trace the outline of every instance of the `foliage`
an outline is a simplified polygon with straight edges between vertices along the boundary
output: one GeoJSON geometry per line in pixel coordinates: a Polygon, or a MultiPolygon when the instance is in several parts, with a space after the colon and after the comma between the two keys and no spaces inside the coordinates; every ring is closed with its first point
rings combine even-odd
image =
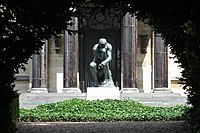
{"type": "Polygon", "coordinates": [[[185,1],[180,3],[179,1],[141,0],[128,0],[124,1],[120,0],[69,0],[52,1],[27,0],[1,0],[0,5],[0,51],[0,95],[0,122],[1,126],[0,131],[9,126],[9,120],[11,122],[10,105],[14,96],[13,88],[14,76],[18,72],[18,68],[25,69],[24,65],[33,54],[39,51],[44,43],[44,40],[63,31],[65,29],[69,30],[67,26],[70,24],[71,17],[77,15],[78,11],[84,6],[85,7],[91,3],[97,6],[99,5],[106,8],[115,7],[119,8],[124,14],[128,12],[137,16],[137,19],[149,24],[156,33],[160,33],[165,40],[166,45],[170,46],[172,52],[177,58],[180,65],[183,68],[181,81],[186,86],[184,87],[189,93],[188,98],[188,102],[192,104],[193,108],[188,112],[192,122],[191,124],[200,129],[200,118],[199,114],[200,106],[198,103],[200,102],[200,83],[198,82],[200,70],[200,60],[199,62],[200,52],[200,21],[199,17],[200,7],[199,1],[196,0],[192,1],[185,1]]]}
{"type": "Polygon", "coordinates": [[[200,21],[198,13],[200,10],[199,2],[197,1],[189,2],[191,1],[185,2],[180,7],[180,3],[176,2],[170,2],[168,1],[163,3],[163,1],[155,1],[155,6],[151,4],[147,5],[145,10],[138,8],[139,12],[136,14],[139,19],[147,23],[153,27],[154,31],[160,33],[165,40],[166,45],[170,46],[172,52],[175,56],[183,69],[182,74],[181,83],[184,84],[184,88],[188,93],[188,101],[193,107],[188,113],[188,120],[192,126],[194,126],[196,131],[200,129],[200,105],[198,104],[200,101],[199,96],[200,98],[200,84],[197,79],[200,79],[200,60],[199,62],[200,54],[199,55],[200,47],[200,21]]]}
{"type": "Polygon", "coordinates": [[[136,102],[132,100],[113,100],[109,99],[103,100],[95,100],[91,101],[78,99],[70,99],[72,100],[67,100],[60,102],[41,105],[33,109],[20,109],[20,121],[24,121],[29,122],[38,121],[42,122],[47,121],[74,121],[79,122],[96,121],[100,122],[111,121],[156,121],[177,120],[184,120],[186,116],[186,111],[191,107],[187,106],[164,107],[160,107],[146,106],[140,103],[136,102]]]}
{"type": "Polygon", "coordinates": [[[129,1],[113,0],[106,2],[105,0],[90,0],[95,3],[98,1],[98,3],[106,7],[110,7],[113,6],[121,8],[124,13],[128,12],[135,15],[137,19],[142,21],[151,26],[153,31],[160,34],[165,41],[165,44],[170,47],[171,51],[175,56],[178,60],[177,61],[183,69],[182,74],[182,78],[180,78],[182,84],[184,84],[184,88],[188,93],[188,101],[193,107],[188,113],[188,120],[193,127],[194,125],[195,131],[200,130],[200,103],[199,105],[200,99],[200,82],[198,81],[200,78],[200,59],[199,61],[200,55],[200,21],[199,17],[200,7],[200,2],[196,0],[192,1],[186,1],[182,2],[178,1],[142,0],[127,0],[129,1]]]}
{"type": "Polygon", "coordinates": [[[14,132],[12,129],[12,110],[11,105],[12,101],[15,97],[15,93],[13,90],[14,84],[14,75],[18,73],[19,68],[25,70],[25,65],[34,53],[39,53],[39,50],[43,47],[44,41],[50,37],[60,33],[65,29],[70,31],[67,27],[72,24],[69,21],[74,14],[75,14],[73,8],[79,5],[74,1],[62,1],[54,3],[53,1],[50,2],[33,0],[29,1],[18,0],[14,1],[8,0],[1,0],[0,5],[0,67],[0,103],[0,132],[4,132],[9,133],[14,132]]]}

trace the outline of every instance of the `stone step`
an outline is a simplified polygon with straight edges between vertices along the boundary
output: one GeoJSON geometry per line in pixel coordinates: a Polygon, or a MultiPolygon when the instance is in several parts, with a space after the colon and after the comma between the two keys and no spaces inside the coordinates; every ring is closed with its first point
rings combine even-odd
{"type": "MultiPolygon", "coordinates": [[[[187,97],[182,95],[178,93],[118,93],[116,90],[117,94],[118,95],[113,95],[112,91],[105,95],[104,99],[109,97],[113,99],[128,99],[140,102],[141,103],[152,106],[174,106],[178,104],[186,104],[187,100],[187,97]],[[113,97],[110,96],[115,96],[115,98],[113,97]]],[[[84,99],[87,100],[87,98],[88,94],[86,93],[22,93],[19,98],[20,102],[20,108],[31,108],[41,104],[51,103],[53,102],[57,102],[74,98],[84,99]]],[[[95,92],[92,93],[96,95],[97,92],[93,91],[95,92]]],[[[91,94],[88,95],[92,96],[91,94]]]]}

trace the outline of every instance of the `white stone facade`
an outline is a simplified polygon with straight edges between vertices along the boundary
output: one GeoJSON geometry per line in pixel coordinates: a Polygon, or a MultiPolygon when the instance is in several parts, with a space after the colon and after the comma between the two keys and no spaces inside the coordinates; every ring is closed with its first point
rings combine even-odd
{"type": "MultiPolygon", "coordinates": [[[[142,92],[143,93],[152,93],[154,88],[154,51],[153,38],[153,34],[150,27],[138,21],[137,26],[138,30],[137,31],[137,59],[136,57],[137,66],[136,71],[137,87],[135,88],[124,89],[124,91],[123,92],[123,87],[121,87],[121,92],[128,93],[142,92]],[[141,48],[141,46],[140,42],[138,38],[140,34],[144,34],[148,36],[148,44],[146,48],[146,53],[142,53],[140,52],[141,48]]],[[[48,46],[47,69],[47,88],[46,88],[48,93],[81,93],[80,89],[79,88],[79,73],[77,73],[77,88],[70,88],[68,89],[63,87],[63,69],[64,63],[63,65],[64,59],[64,36],[62,36],[61,42],[59,48],[55,47],[54,40],[53,38],[49,39],[48,42],[48,46]]],[[[32,60],[30,59],[26,67],[26,72],[20,71],[20,73],[16,75],[17,78],[15,82],[16,85],[15,90],[20,90],[18,91],[22,93],[31,92],[32,90],[32,60]]],[[[168,87],[172,92],[176,92],[180,90],[182,90],[182,86],[178,83],[178,79],[176,78],[181,76],[181,70],[176,63],[174,63],[173,59],[169,58],[168,59],[168,87]]],[[[170,53],[168,49],[168,56],[171,57],[170,53]]],[[[42,90],[41,88],[41,92],[43,92],[42,90]]]]}

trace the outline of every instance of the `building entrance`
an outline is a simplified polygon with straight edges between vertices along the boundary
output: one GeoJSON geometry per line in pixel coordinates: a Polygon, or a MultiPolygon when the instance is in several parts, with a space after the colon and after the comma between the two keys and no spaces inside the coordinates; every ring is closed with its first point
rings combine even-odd
{"type": "MultiPolygon", "coordinates": [[[[79,70],[80,78],[79,76],[80,84],[80,88],[83,92],[87,92],[86,88],[93,85],[93,83],[92,85],[93,79],[91,74],[89,65],[90,63],[93,59],[93,54],[92,49],[95,44],[98,43],[99,38],[105,38],[109,44],[110,43],[112,46],[112,60],[110,64],[110,68],[112,73],[112,77],[115,85],[116,86],[120,87],[120,52],[121,36],[120,23],[121,21],[119,12],[118,15],[114,10],[109,10],[102,12],[101,9],[96,9],[93,13],[89,14],[83,18],[82,17],[79,26],[80,24],[79,30],[80,28],[79,35],[79,70]]],[[[85,12],[89,12],[87,9],[85,12]]]]}

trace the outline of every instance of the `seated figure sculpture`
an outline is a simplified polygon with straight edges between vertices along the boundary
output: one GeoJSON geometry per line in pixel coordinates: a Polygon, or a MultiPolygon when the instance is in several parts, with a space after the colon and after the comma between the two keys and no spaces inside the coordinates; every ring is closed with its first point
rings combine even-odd
{"type": "Polygon", "coordinates": [[[109,44],[105,38],[100,38],[98,43],[93,46],[93,53],[94,57],[92,62],[90,64],[90,70],[92,75],[94,79],[94,86],[98,87],[99,86],[109,87],[110,86],[114,86],[114,83],[113,83],[111,70],[109,68],[109,62],[111,61],[112,57],[112,45],[110,43],[109,44]]]}

